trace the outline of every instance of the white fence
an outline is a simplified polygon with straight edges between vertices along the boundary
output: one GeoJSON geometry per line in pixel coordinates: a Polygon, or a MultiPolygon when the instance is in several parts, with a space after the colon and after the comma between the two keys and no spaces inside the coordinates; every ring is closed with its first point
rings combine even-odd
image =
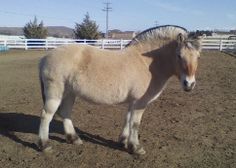
{"type": "Polygon", "coordinates": [[[77,39],[30,39],[10,40],[1,40],[0,38],[0,45],[5,46],[10,49],[23,49],[27,50],[28,49],[50,49],[55,48],[61,45],[74,44],[88,44],[99,48],[106,49],[121,49],[125,47],[130,41],[131,40],[110,40],[106,39],[98,40],[89,40],[83,39],[85,40],[77,39]]]}
{"type": "Polygon", "coordinates": [[[226,39],[218,38],[210,37],[206,37],[208,38],[204,38],[202,44],[202,48],[208,50],[221,50],[219,51],[226,50],[236,50],[236,40],[234,39],[226,39]]]}
{"type": "MultiPolygon", "coordinates": [[[[50,49],[55,48],[61,45],[70,44],[88,44],[99,48],[106,49],[121,49],[125,47],[130,41],[131,40],[112,40],[108,39],[96,40],[87,40],[67,39],[30,39],[12,40],[0,39],[0,46],[4,46],[10,49],[26,49],[24,50],[31,49],[50,49]]],[[[219,51],[226,50],[236,50],[236,40],[223,39],[208,37],[203,40],[202,47],[203,49],[212,50],[221,50],[219,51]]]]}

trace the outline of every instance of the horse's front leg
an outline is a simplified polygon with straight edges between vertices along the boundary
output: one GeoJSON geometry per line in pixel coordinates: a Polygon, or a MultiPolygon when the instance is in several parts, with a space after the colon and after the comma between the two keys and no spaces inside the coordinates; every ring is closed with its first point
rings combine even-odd
{"type": "Polygon", "coordinates": [[[138,137],[138,133],[139,125],[140,125],[143,113],[145,111],[145,107],[141,106],[137,105],[139,106],[134,106],[133,111],[132,109],[129,125],[130,129],[129,130],[128,147],[129,152],[133,154],[137,154],[142,155],[146,153],[142,146],[140,145],[138,137]]]}
{"type": "Polygon", "coordinates": [[[121,145],[126,148],[128,148],[128,141],[130,130],[130,124],[131,110],[129,109],[126,115],[124,124],[122,132],[119,137],[119,140],[118,140],[121,145]]]}

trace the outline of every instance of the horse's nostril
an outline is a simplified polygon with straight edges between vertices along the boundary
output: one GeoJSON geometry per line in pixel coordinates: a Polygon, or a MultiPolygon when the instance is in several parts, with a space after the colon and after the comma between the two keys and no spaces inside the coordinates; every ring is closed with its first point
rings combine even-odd
{"type": "Polygon", "coordinates": [[[186,80],[185,79],[183,83],[186,88],[188,85],[188,81],[186,80]]]}
{"type": "Polygon", "coordinates": [[[192,89],[195,85],[195,82],[192,82],[191,87],[192,89]]]}

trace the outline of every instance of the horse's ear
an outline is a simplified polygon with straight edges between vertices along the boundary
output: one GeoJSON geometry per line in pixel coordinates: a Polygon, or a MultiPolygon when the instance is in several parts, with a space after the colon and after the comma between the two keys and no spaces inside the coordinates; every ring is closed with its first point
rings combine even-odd
{"type": "Polygon", "coordinates": [[[202,42],[200,42],[202,41],[197,39],[191,42],[191,43],[194,48],[198,51],[200,52],[202,48],[201,45],[202,42]]]}
{"type": "Polygon", "coordinates": [[[206,37],[205,33],[203,36],[198,36],[192,43],[193,46],[196,50],[201,51],[202,47],[202,40],[206,37]]]}
{"type": "Polygon", "coordinates": [[[179,44],[183,43],[185,39],[183,34],[181,33],[179,33],[177,37],[177,41],[179,44]]]}

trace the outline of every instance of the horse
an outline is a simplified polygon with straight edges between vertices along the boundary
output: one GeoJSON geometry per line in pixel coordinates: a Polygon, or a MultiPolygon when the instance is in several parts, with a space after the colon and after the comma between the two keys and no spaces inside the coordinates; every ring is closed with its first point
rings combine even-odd
{"type": "Polygon", "coordinates": [[[114,104],[127,103],[129,105],[123,128],[118,140],[129,153],[141,155],[146,153],[139,141],[138,132],[142,116],[147,106],[159,97],[165,87],[168,80],[171,76],[177,76],[184,91],[190,92],[194,87],[196,83],[195,76],[201,51],[201,38],[191,37],[186,29],[175,25],[166,25],[148,29],[137,35],[124,49],[115,51],[99,49],[88,45],[82,45],[76,44],[62,46],[53,50],[40,60],[39,67],[39,75],[44,106],[41,114],[41,118],[39,130],[39,138],[38,145],[40,150],[46,151],[52,147],[48,145],[49,133],[49,125],[55,113],[58,113],[63,119],[64,130],[66,135],[66,142],[79,145],[83,143],[75,130],[71,118],[72,107],[77,96],[93,103],[110,105],[114,104]]]}

